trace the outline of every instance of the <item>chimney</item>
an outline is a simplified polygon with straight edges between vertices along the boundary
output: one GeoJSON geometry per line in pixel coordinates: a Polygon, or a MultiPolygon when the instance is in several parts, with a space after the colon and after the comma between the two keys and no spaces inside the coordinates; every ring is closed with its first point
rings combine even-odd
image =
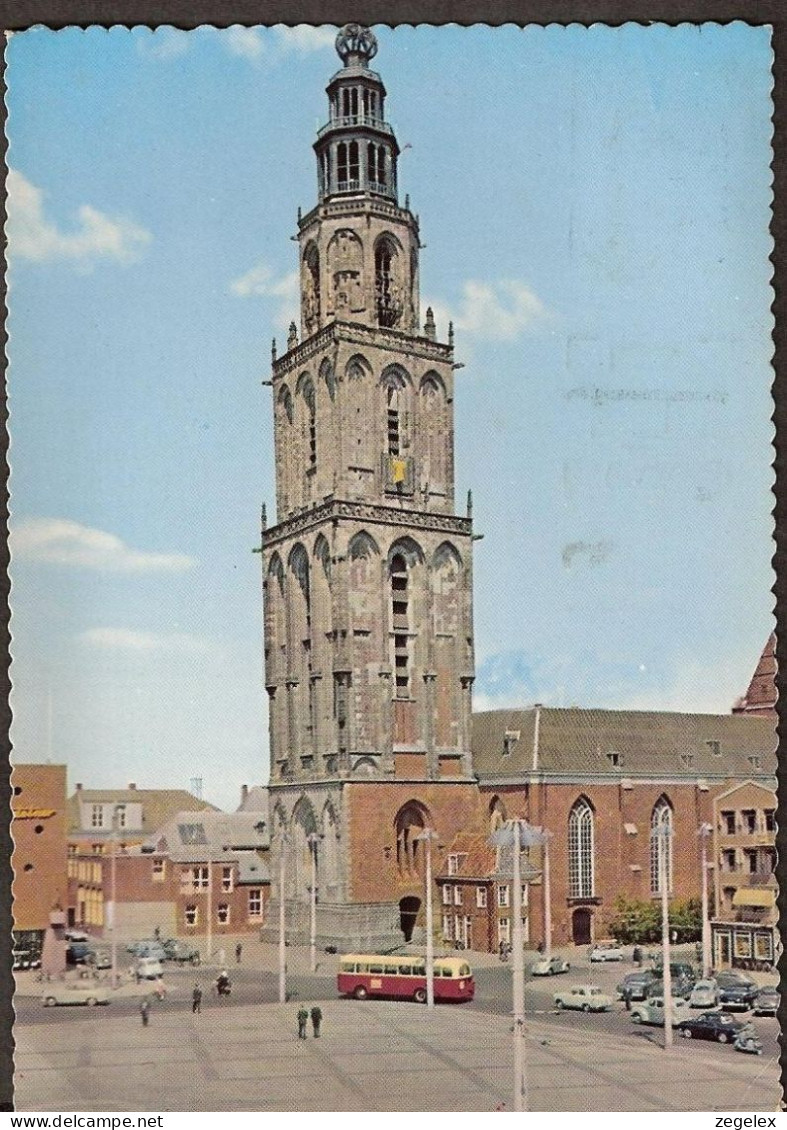
{"type": "Polygon", "coordinates": [[[241,787],[241,806],[247,802],[249,790],[248,785],[244,784],[241,787]]]}
{"type": "Polygon", "coordinates": [[[80,781],[79,783],[76,783],[75,788],[77,792],[81,791],[83,787],[83,785],[80,781]]]}
{"type": "Polygon", "coordinates": [[[128,789],[132,791],[137,789],[135,788],[137,787],[135,782],[130,782],[128,785],[128,789]]]}

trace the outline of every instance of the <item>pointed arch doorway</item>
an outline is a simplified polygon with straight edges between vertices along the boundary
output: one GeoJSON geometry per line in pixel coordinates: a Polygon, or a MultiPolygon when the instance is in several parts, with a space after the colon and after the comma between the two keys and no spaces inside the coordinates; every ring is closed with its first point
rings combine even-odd
{"type": "Polygon", "coordinates": [[[421,903],[420,897],[412,896],[406,896],[401,899],[399,903],[400,917],[400,927],[403,933],[405,942],[411,941],[421,903]]]}

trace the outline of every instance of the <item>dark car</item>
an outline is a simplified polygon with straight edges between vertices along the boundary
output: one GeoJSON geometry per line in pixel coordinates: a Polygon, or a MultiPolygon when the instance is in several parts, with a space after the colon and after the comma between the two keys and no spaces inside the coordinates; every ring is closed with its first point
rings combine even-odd
{"type": "Polygon", "coordinates": [[[91,951],[88,944],[80,942],[71,942],[66,949],[66,961],[68,965],[83,965],[88,962],[91,951]]]}
{"type": "Polygon", "coordinates": [[[780,1002],[780,995],[778,989],[774,986],[765,986],[758,991],[756,998],[753,1003],[753,1011],[755,1015],[777,1015],[780,1002]]]}
{"type": "Polygon", "coordinates": [[[168,939],[162,943],[163,949],[166,956],[166,960],[174,962],[178,964],[186,964],[199,965],[201,959],[199,950],[187,943],[174,939],[168,939]]]}
{"type": "Polygon", "coordinates": [[[628,974],[618,986],[616,991],[619,998],[624,999],[627,992],[630,1001],[643,1001],[653,995],[651,988],[658,980],[653,972],[649,970],[642,970],[628,974]]]}
{"type": "Polygon", "coordinates": [[[714,1040],[720,1043],[731,1043],[746,1026],[727,1013],[719,1012],[707,1012],[699,1015],[681,1020],[675,1029],[685,1038],[697,1038],[714,1040]]]}
{"type": "Polygon", "coordinates": [[[758,988],[755,982],[735,972],[719,972],[715,978],[719,987],[719,1004],[724,1008],[745,1011],[751,1008],[758,994],[758,988]]]}

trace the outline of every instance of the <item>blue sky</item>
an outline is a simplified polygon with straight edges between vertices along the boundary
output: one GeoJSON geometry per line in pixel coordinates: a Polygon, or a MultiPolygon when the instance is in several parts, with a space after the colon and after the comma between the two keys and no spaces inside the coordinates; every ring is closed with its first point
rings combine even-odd
{"type": "MultiPolygon", "coordinates": [[[[478,533],[475,562],[476,707],[545,704],[726,712],[745,687],[772,626],[771,566],[770,43],[768,28],[732,26],[379,28],[377,68],[388,86],[388,114],[402,147],[400,186],[422,221],[422,298],[435,308],[441,339],[454,319],[457,351],[456,452],[458,509],[471,487],[478,533]]],[[[242,785],[267,780],[267,722],[262,670],[259,510],[274,500],[269,344],[297,314],[295,216],[316,202],[313,136],[327,115],[324,87],[338,66],[331,28],[224,29],[33,30],[13,35],[7,47],[9,186],[14,742],[17,759],[67,761],[71,785],[181,787],[202,776],[206,798],[229,808],[242,785]]]]}

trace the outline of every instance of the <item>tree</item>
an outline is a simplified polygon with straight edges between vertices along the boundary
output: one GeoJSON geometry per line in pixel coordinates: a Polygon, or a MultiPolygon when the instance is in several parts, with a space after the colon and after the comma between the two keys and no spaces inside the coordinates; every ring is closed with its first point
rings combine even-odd
{"type": "Polygon", "coordinates": [[[624,895],[619,895],[614,902],[616,914],[609,924],[610,931],[618,942],[624,944],[643,944],[657,941],[661,933],[661,914],[659,905],[650,901],[628,898],[624,895]]]}

